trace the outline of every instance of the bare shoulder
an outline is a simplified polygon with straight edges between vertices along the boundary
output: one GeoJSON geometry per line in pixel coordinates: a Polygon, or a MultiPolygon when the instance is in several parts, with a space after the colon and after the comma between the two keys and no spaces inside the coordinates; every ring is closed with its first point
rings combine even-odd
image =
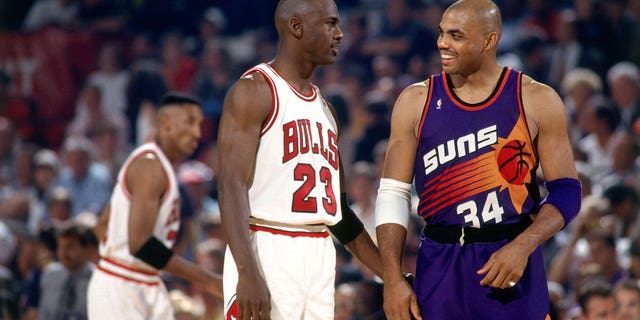
{"type": "Polygon", "coordinates": [[[523,75],[522,82],[522,96],[525,109],[528,111],[533,108],[539,110],[556,109],[563,106],[563,102],[557,92],[551,87],[543,83],[537,81],[526,75],[523,75]]]}
{"type": "Polygon", "coordinates": [[[157,188],[163,191],[167,182],[166,175],[164,171],[165,170],[160,160],[156,154],[152,152],[145,152],[133,160],[129,165],[130,166],[126,171],[127,184],[133,189],[132,192],[136,192],[137,187],[150,188],[157,188]]]}
{"type": "Polygon", "coordinates": [[[393,112],[397,114],[403,114],[408,113],[412,115],[416,112],[420,113],[423,108],[429,93],[429,80],[427,80],[422,82],[418,82],[410,85],[403,90],[397,98],[393,108],[393,112]]]}
{"type": "Polygon", "coordinates": [[[268,113],[272,104],[272,89],[269,83],[261,73],[257,72],[253,72],[236,81],[230,89],[225,99],[224,105],[224,109],[241,109],[244,111],[250,111],[245,109],[249,108],[253,112],[264,110],[268,113]]]}
{"type": "Polygon", "coordinates": [[[417,128],[419,122],[429,93],[429,80],[426,81],[415,83],[405,88],[398,97],[394,105],[392,115],[392,123],[395,123],[395,126],[409,126],[405,129],[413,128],[417,128]]]}
{"type": "Polygon", "coordinates": [[[542,128],[548,128],[553,127],[557,129],[566,128],[567,116],[563,101],[556,91],[551,87],[543,83],[534,80],[528,76],[524,75],[522,79],[522,84],[521,86],[523,107],[527,116],[527,121],[532,137],[536,137],[542,128]]]}

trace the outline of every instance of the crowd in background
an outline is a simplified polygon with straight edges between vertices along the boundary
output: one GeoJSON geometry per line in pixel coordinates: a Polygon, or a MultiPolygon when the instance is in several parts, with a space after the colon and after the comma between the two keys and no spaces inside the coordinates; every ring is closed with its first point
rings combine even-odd
{"type": "MultiPolygon", "coordinates": [[[[217,156],[216,135],[223,99],[230,84],[252,65],[272,59],[277,46],[272,17],[277,1],[79,0],[0,1],[0,34],[26,35],[53,32],[91,37],[98,50],[76,52],[91,68],[75,71],[70,117],[17,88],[16,67],[1,59],[5,44],[0,42],[0,319],[83,319],[88,279],[98,258],[98,241],[91,231],[109,198],[118,169],[130,149],[152,137],[155,106],[167,90],[189,91],[202,101],[205,120],[201,144],[195,154],[177,169],[182,195],[182,229],[176,252],[220,274],[225,247],[216,192],[217,156]],[[44,110],[63,130],[44,125],[44,110]]],[[[603,308],[611,308],[622,320],[625,313],[637,312],[631,319],[640,319],[640,170],[640,0],[497,0],[502,12],[504,30],[499,47],[499,64],[515,68],[555,88],[564,100],[569,116],[570,135],[583,188],[583,205],[577,220],[545,244],[545,259],[553,308],[552,319],[579,319],[603,308]]],[[[373,210],[394,100],[403,88],[440,71],[440,56],[436,46],[440,16],[451,0],[351,0],[338,2],[344,36],[337,65],[319,68],[313,80],[336,109],[340,124],[340,150],[347,176],[347,191],[353,208],[375,238],[373,210]]],[[[338,245],[335,319],[383,319],[381,282],[338,245]]],[[[197,287],[172,278],[166,278],[178,319],[222,319],[222,302],[197,287]]],[[[404,257],[405,271],[413,272],[422,221],[414,215],[404,257]]],[[[58,83],[50,82],[50,90],[55,91],[58,83]]]]}

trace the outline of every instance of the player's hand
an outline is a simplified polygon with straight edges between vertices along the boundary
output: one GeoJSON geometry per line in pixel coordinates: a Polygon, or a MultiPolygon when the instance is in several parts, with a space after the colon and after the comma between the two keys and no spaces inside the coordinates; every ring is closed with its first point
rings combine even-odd
{"type": "Polygon", "coordinates": [[[510,242],[500,249],[492,254],[483,267],[476,273],[480,275],[485,275],[483,279],[480,281],[480,285],[485,286],[487,285],[496,288],[505,289],[514,287],[521,278],[526,267],[529,255],[526,249],[514,242],[510,242]]]}
{"type": "Polygon", "coordinates": [[[403,277],[397,281],[385,282],[384,284],[383,297],[384,301],[383,306],[386,317],[390,320],[408,320],[412,319],[409,315],[413,315],[413,319],[420,320],[422,320],[420,313],[420,309],[418,305],[416,296],[408,282],[408,280],[403,277]]]}
{"type": "Polygon", "coordinates": [[[265,281],[257,272],[249,272],[239,275],[239,278],[236,291],[237,296],[236,300],[238,308],[238,320],[270,320],[271,304],[270,293],[265,281]]]}

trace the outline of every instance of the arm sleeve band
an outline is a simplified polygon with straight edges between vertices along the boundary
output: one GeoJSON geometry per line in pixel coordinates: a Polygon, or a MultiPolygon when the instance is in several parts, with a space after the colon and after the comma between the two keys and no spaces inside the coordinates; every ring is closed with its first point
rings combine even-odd
{"type": "Polygon", "coordinates": [[[393,223],[402,225],[406,229],[408,226],[411,203],[411,195],[412,185],[407,183],[392,179],[382,178],[380,181],[380,185],[376,201],[375,214],[376,226],[388,223],[393,223]]]}
{"type": "Polygon", "coordinates": [[[582,194],[580,181],[572,178],[561,178],[546,182],[544,182],[546,189],[547,187],[548,194],[541,204],[549,204],[557,208],[564,218],[565,222],[565,227],[576,217],[580,209],[582,194]]]}
{"type": "Polygon", "coordinates": [[[134,256],[139,259],[153,267],[157,269],[163,269],[167,265],[173,254],[174,253],[155,237],[150,237],[138,251],[134,253],[134,256]]]}
{"type": "Polygon", "coordinates": [[[347,199],[346,193],[342,192],[340,197],[342,216],[342,220],[336,224],[332,226],[327,226],[331,232],[338,240],[341,244],[345,245],[352,241],[365,229],[363,224],[353,211],[348,204],[347,199]]]}

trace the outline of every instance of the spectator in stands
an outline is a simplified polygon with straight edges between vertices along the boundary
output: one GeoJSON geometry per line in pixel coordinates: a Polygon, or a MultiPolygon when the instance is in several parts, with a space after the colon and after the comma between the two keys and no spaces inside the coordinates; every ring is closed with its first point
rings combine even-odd
{"type": "Polygon", "coordinates": [[[612,289],[610,283],[595,280],[585,284],[580,291],[577,299],[581,309],[582,309],[583,320],[615,320],[615,301],[612,293],[612,289]]]}
{"type": "Polygon", "coordinates": [[[181,35],[177,33],[168,33],[162,38],[161,57],[162,65],[161,67],[162,73],[168,85],[170,90],[183,91],[190,91],[193,85],[193,81],[197,70],[197,60],[188,53],[184,47],[183,39],[181,35]]]}
{"type": "MultiPolygon", "coordinates": [[[[195,262],[199,265],[210,271],[218,274],[222,274],[225,248],[225,243],[218,239],[208,239],[199,243],[196,248],[195,262]]],[[[204,305],[205,309],[202,319],[223,319],[224,309],[224,301],[220,298],[214,296],[196,285],[194,289],[196,291],[195,296],[198,300],[199,298],[204,305]]]]}
{"type": "Polygon", "coordinates": [[[10,265],[14,258],[17,246],[17,239],[9,228],[0,219],[0,248],[2,248],[0,251],[0,319],[18,319],[19,310],[16,292],[13,292],[14,287],[15,276],[10,268],[10,265]]]}
{"type": "Polygon", "coordinates": [[[371,236],[373,241],[376,242],[375,237],[375,220],[374,211],[375,199],[378,185],[377,180],[375,167],[372,163],[364,161],[358,161],[352,165],[351,170],[347,171],[349,175],[347,189],[348,196],[351,201],[351,208],[360,219],[364,225],[366,230],[371,236]]]}
{"type": "Polygon", "coordinates": [[[11,77],[5,72],[0,69],[0,116],[8,119],[15,125],[17,134],[24,140],[31,141],[38,139],[39,130],[36,126],[37,120],[37,116],[35,113],[35,106],[33,99],[13,94],[9,91],[11,84],[11,77]]]}
{"type": "Polygon", "coordinates": [[[589,263],[587,255],[586,250],[583,245],[587,235],[592,232],[598,231],[600,227],[600,221],[608,213],[608,203],[603,199],[596,196],[591,196],[584,199],[578,216],[573,223],[569,231],[568,239],[563,242],[559,236],[561,250],[553,256],[552,261],[547,273],[549,281],[561,284],[569,293],[573,293],[577,286],[580,280],[580,270],[589,263]],[[579,242],[582,249],[578,250],[579,242]]]}
{"type": "Polygon", "coordinates": [[[335,309],[334,320],[354,320],[356,293],[355,283],[343,283],[338,285],[335,292],[335,309]]]}
{"type": "Polygon", "coordinates": [[[88,137],[92,142],[95,147],[96,153],[95,162],[105,168],[110,178],[115,181],[118,171],[125,159],[130,149],[122,146],[121,143],[125,137],[122,132],[118,131],[118,127],[109,121],[103,121],[90,129],[88,132],[88,137]]]}
{"type": "Polygon", "coordinates": [[[602,0],[602,10],[598,12],[603,16],[603,37],[602,37],[607,68],[621,61],[625,61],[631,59],[631,52],[632,46],[640,40],[638,37],[638,22],[634,20],[627,12],[626,8],[627,0],[602,0]]]}
{"type": "Polygon", "coordinates": [[[87,236],[88,230],[84,230],[75,224],[71,223],[60,228],[57,234],[57,252],[58,261],[49,265],[44,269],[40,282],[41,293],[38,308],[38,319],[46,320],[55,319],[86,319],[87,315],[86,308],[86,294],[88,282],[95,267],[92,263],[87,262],[84,249],[87,243],[87,236]]]}
{"type": "Polygon", "coordinates": [[[587,68],[575,68],[566,74],[562,80],[561,86],[563,95],[563,99],[569,115],[570,125],[570,137],[574,145],[582,137],[587,134],[582,131],[578,123],[578,116],[585,113],[591,103],[595,101],[595,97],[601,95],[603,86],[602,81],[597,73],[587,68]]]}
{"type": "Polygon", "coordinates": [[[616,285],[613,292],[616,304],[616,312],[617,320],[635,320],[640,319],[640,287],[637,280],[625,280],[616,285]]]}
{"type": "Polygon", "coordinates": [[[77,14],[78,9],[78,5],[75,0],[37,0],[29,10],[23,24],[23,29],[27,31],[34,31],[49,26],[56,26],[66,28],[71,27],[77,14]]]}
{"type": "Polygon", "coordinates": [[[19,140],[16,134],[14,124],[8,119],[0,116],[0,185],[2,185],[13,181],[14,177],[14,173],[13,169],[15,156],[16,146],[19,140]]]}
{"type": "Polygon", "coordinates": [[[640,154],[640,147],[633,137],[629,134],[620,134],[614,141],[613,155],[612,172],[603,178],[601,182],[602,189],[605,189],[617,184],[622,184],[640,190],[640,177],[638,174],[638,161],[640,154]]]}
{"type": "Polygon", "coordinates": [[[30,195],[29,202],[29,217],[27,223],[27,227],[32,235],[37,234],[38,230],[46,216],[46,203],[48,199],[50,189],[58,174],[59,166],[59,162],[57,154],[53,151],[48,149],[40,149],[35,153],[33,163],[33,188],[30,195]]]}
{"type": "Polygon", "coordinates": [[[373,150],[376,143],[389,137],[390,129],[390,115],[389,117],[390,106],[386,96],[376,91],[370,91],[365,99],[365,107],[366,115],[370,119],[367,124],[361,137],[356,143],[355,148],[354,161],[366,161],[373,162],[373,150]]]}
{"type": "Polygon", "coordinates": [[[557,26],[556,41],[553,45],[550,45],[550,61],[549,76],[547,82],[555,88],[559,88],[565,76],[577,67],[587,67],[599,73],[603,73],[603,57],[598,48],[585,46],[578,41],[575,30],[575,12],[571,10],[566,10],[559,15],[559,22],[557,26]]]}
{"type": "Polygon", "coordinates": [[[129,146],[127,142],[128,131],[127,122],[122,112],[113,110],[108,111],[102,103],[104,94],[99,84],[87,83],[80,94],[78,107],[79,109],[69,126],[67,131],[69,136],[82,136],[88,139],[91,132],[98,128],[110,126],[115,128],[117,136],[117,147],[123,150],[127,150],[129,146]]]}
{"type": "Polygon", "coordinates": [[[183,231],[189,231],[188,239],[192,247],[195,247],[197,243],[204,240],[206,236],[203,226],[206,221],[220,221],[220,211],[217,200],[210,198],[209,193],[214,173],[212,169],[200,161],[193,160],[183,163],[178,170],[178,181],[184,187],[187,197],[183,201],[190,201],[194,215],[187,220],[181,222],[184,228],[183,231]]]}
{"type": "Polygon", "coordinates": [[[403,68],[406,64],[409,57],[415,54],[427,55],[436,50],[435,45],[436,41],[432,34],[423,27],[412,20],[410,15],[412,9],[406,0],[398,0],[396,1],[387,1],[384,9],[381,27],[378,33],[369,38],[364,47],[364,51],[367,55],[372,57],[382,55],[388,55],[400,63],[403,68]]]}
{"type": "Polygon", "coordinates": [[[72,216],[72,195],[63,187],[56,187],[51,191],[47,207],[47,215],[48,221],[53,228],[58,228],[67,224],[71,222],[72,216]]]}
{"type": "Polygon", "coordinates": [[[100,98],[100,105],[104,113],[109,114],[114,114],[119,118],[123,118],[126,106],[126,89],[129,79],[129,72],[124,68],[124,58],[120,46],[113,44],[107,44],[101,47],[98,57],[98,69],[91,73],[88,77],[86,82],[99,88],[101,93],[100,98]]]}
{"type": "Polygon", "coordinates": [[[110,198],[112,181],[107,172],[104,168],[94,162],[94,156],[95,152],[94,147],[88,139],[82,137],[72,136],[66,139],[63,146],[63,157],[65,165],[56,181],[53,185],[64,187],[71,192],[72,196],[73,206],[72,214],[74,217],[79,214],[86,211],[98,215],[110,198]]]}
{"type": "Polygon", "coordinates": [[[609,202],[609,211],[614,218],[615,224],[614,235],[619,238],[627,238],[631,239],[640,236],[640,230],[637,230],[639,220],[637,220],[640,206],[640,200],[637,190],[630,186],[620,184],[612,186],[604,190],[603,197],[609,202]]]}
{"type": "Polygon", "coordinates": [[[126,22],[124,15],[124,8],[120,5],[125,2],[120,1],[104,0],[80,0],[77,14],[76,15],[75,27],[81,30],[89,31],[99,33],[116,33],[121,32],[126,22]]]}
{"type": "Polygon", "coordinates": [[[222,43],[219,40],[211,39],[206,43],[200,59],[200,65],[194,79],[193,92],[202,102],[203,113],[205,117],[203,125],[203,141],[214,140],[217,130],[216,126],[219,121],[222,110],[222,104],[228,89],[231,82],[231,78],[230,61],[228,53],[222,43]]]}
{"type": "Polygon", "coordinates": [[[611,98],[621,114],[621,122],[624,128],[640,136],[640,121],[638,121],[640,117],[640,72],[637,66],[630,62],[618,62],[607,71],[607,82],[609,86],[609,91],[611,98]]]}
{"type": "Polygon", "coordinates": [[[584,124],[587,135],[579,140],[577,147],[581,154],[586,155],[586,162],[590,167],[590,177],[594,188],[593,192],[597,194],[601,192],[601,189],[597,189],[603,178],[612,171],[613,159],[613,150],[617,133],[616,132],[620,122],[620,115],[617,109],[609,105],[596,105],[585,110],[584,119],[584,124]]]}

